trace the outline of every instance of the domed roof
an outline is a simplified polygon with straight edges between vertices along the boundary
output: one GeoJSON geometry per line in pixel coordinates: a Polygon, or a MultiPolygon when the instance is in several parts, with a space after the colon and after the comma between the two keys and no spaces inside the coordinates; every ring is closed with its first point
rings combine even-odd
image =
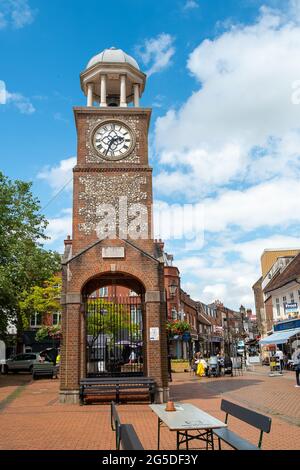
{"type": "Polygon", "coordinates": [[[135,59],[127,54],[123,50],[112,47],[107,49],[96,55],[88,62],[87,69],[96,64],[101,63],[128,63],[137,69],[140,70],[139,66],[135,59]]]}

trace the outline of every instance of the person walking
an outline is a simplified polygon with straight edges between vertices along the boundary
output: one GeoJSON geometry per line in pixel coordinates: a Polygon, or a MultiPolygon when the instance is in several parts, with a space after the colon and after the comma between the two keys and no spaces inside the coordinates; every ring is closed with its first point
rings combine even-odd
{"type": "Polygon", "coordinates": [[[275,356],[279,359],[280,365],[280,369],[282,373],[283,371],[284,366],[284,362],[283,358],[284,360],[283,352],[277,347],[276,353],[275,356]]]}
{"type": "Polygon", "coordinates": [[[292,356],[293,364],[294,364],[294,368],[296,375],[296,383],[295,387],[298,388],[300,388],[300,377],[299,379],[300,371],[300,346],[297,346],[296,350],[295,351],[292,356]]]}
{"type": "Polygon", "coordinates": [[[191,373],[194,375],[196,375],[197,369],[197,367],[199,363],[199,357],[200,353],[198,352],[196,352],[193,357],[190,364],[191,369],[191,373]]]}
{"type": "Polygon", "coordinates": [[[200,377],[205,377],[205,370],[207,366],[207,364],[205,360],[203,358],[201,354],[200,354],[198,363],[197,370],[196,374],[200,377]]]}

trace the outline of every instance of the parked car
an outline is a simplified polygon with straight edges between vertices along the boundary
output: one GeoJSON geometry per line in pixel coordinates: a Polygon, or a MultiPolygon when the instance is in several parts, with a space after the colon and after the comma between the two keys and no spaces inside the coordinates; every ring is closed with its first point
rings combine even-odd
{"type": "Polygon", "coordinates": [[[32,353],[28,353],[18,354],[6,360],[6,364],[4,369],[6,373],[10,372],[15,373],[22,371],[26,371],[32,373],[34,363],[50,362],[49,357],[43,357],[38,353],[32,353]]]}

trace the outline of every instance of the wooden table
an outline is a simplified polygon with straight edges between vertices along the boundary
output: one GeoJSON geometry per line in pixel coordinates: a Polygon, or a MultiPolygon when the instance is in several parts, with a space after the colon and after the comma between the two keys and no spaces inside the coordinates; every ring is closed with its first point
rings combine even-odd
{"type": "Polygon", "coordinates": [[[157,449],[160,450],[160,429],[163,424],[168,427],[170,431],[176,431],[177,437],[177,443],[176,447],[178,451],[181,444],[186,444],[186,449],[189,450],[189,441],[195,440],[200,440],[206,442],[206,451],[210,445],[212,450],[214,450],[213,434],[212,429],[227,428],[226,424],[191,404],[179,403],[175,403],[176,411],[170,412],[165,410],[167,404],[153,404],[149,405],[152,410],[158,417],[158,426],[157,449]],[[191,434],[190,431],[196,431],[198,434],[191,434]]]}

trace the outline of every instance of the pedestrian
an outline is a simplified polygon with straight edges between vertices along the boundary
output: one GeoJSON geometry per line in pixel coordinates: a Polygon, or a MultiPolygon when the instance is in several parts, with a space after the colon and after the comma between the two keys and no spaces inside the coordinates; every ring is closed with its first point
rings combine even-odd
{"type": "Polygon", "coordinates": [[[200,358],[200,352],[196,352],[193,357],[191,363],[191,370],[194,375],[196,375],[199,362],[200,358]]]}
{"type": "Polygon", "coordinates": [[[280,369],[282,373],[284,366],[284,359],[283,352],[277,347],[275,355],[275,357],[277,357],[280,363],[280,369]]]}
{"type": "Polygon", "coordinates": [[[296,375],[296,383],[295,387],[298,388],[300,388],[300,377],[299,379],[300,371],[300,346],[298,345],[295,351],[292,356],[293,364],[294,364],[294,368],[296,375]]]}
{"type": "Polygon", "coordinates": [[[197,367],[197,362],[196,364],[197,358],[198,353],[195,353],[192,358],[190,362],[190,370],[193,375],[197,374],[196,373],[197,367]]]}
{"type": "Polygon", "coordinates": [[[129,358],[129,364],[131,364],[135,363],[136,359],[136,354],[134,350],[132,348],[129,358]]]}
{"type": "Polygon", "coordinates": [[[196,372],[199,377],[204,377],[206,375],[205,373],[206,367],[207,369],[207,364],[205,360],[203,358],[201,354],[200,354],[197,368],[197,372],[196,372]]]}

